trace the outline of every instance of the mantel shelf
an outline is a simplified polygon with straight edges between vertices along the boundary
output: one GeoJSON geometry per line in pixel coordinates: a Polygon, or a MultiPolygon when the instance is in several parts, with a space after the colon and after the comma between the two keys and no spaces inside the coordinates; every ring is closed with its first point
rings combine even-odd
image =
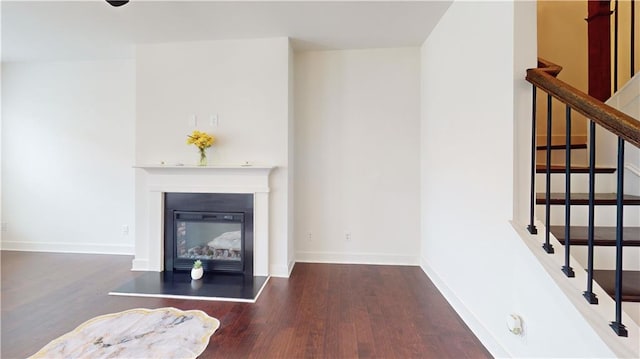
{"type": "Polygon", "coordinates": [[[137,168],[149,171],[171,171],[190,170],[213,171],[238,170],[254,171],[258,170],[263,171],[267,170],[268,172],[276,168],[276,166],[260,165],[252,165],[224,164],[203,166],[191,165],[173,165],[151,164],[143,164],[141,165],[134,165],[133,168],[137,168]]]}

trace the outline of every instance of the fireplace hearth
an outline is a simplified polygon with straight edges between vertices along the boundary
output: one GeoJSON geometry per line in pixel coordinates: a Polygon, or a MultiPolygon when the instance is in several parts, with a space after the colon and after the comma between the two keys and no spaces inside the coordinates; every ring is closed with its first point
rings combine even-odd
{"type": "Polygon", "coordinates": [[[205,272],[232,273],[253,276],[253,194],[212,193],[165,193],[164,250],[164,265],[165,271],[187,271],[191,269],[195,260],[201,260],[205,272]]]}

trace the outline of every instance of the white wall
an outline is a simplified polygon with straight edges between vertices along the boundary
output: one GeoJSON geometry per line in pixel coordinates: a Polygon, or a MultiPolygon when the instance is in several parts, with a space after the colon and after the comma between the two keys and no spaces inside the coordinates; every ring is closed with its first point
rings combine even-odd
{"type": "MultiPolygon", "coordinates": [[[[2,147],[3,149],[2,142],[2,120],[3,116],[0,116],[0,249],[2,243],[5,226],[2,214],[2,187],[3,189],[2,182],[2,147]]],[[[0,114],[2,114],[2,86],[0,85],[0,114]]],[[[2,72],[5,64],[0,63],[0,84],[2,83],[2,72]]],[[[1,6],[0,8],[0,16],[1,14],[1,6]]],[[[1,29],[0,31],[0,39],[1,37],[1,29]]],[[[0,340],[0,346],[1,344],[1,338],[0,340]]]]}
{"type": "MultiPolygon", "coordinates": [[[[529,185],[520,162],[528,160],[521,149],[514,152],[514,147],[527,146],[530,129],[519,122],[528,123],[527,112],[514,110],[514,102],[521,106],[530,88],[524,82],[524,68],[535,66],[535,57],[528,49],[529,59],[520,55],[520,49],[535,47],[535,11],[535,2],[459,2],[452,5],[422,47],[421,190],[421,251],[423,268],[470,327],[494,355],[500,357],[610,357],[614,356],[547,274],[509,224],[515,204],[520,208],[524,202],[520,197],[513,197],[514,178],[519,181],[515,187],[520,191],[529,185]],[[525,337],[517,337],[507,331],[504,318],[510,313],[519,313],[525,320],[525,337]]],[[[516,207],[516,220],[521,220],[523,210],[516,207]]]]}
{"type": "Polygon", "coordinates": [[[133,199],[134,179],[132,166],[133,162],[135,101],[134,62],[130,60],[107,61],[43,63],[3,63],[2,94],[2,214],[7,226],[2,238],[2,249],[102,253],[132,253],[134,225],[133,199]],[[130,235],[122,235],[122,225],[129,225],[130,235]]]}
{"type": "Polygon", "coordinates": [[[295,184],[295,235],[296,257],[298,261],[327,262],[417,264],[419,243],[419,60],[419,48],[359,50],[296,53],[295,66],[295,139],[295,184]],[[345,239],[346,232],[351,234],[350,241],[345,239]]]}
{"type": "MultiPolygon", "coordinates": [[[[178,163],[195,164],[198,158],[196,147],[185,144],[187,136],[194,129],[189,120],[194,114],[197,119],[197,128],[214,134],[218,140],[209,151],[209,164],[240,164],[246,161],[279,167],[271,174],[270,213],[270,262],[272,275],[287,276],[289,271],[288,194],[290,184],[289,171],[289,43],[287,38],[139,45],[136,52],[137,98],[136,147],[136,164],[178,163]],[[216,114],[220,117],[218,127],[210,126],[209,117],[216,114]]],[[[145,211],[146,198],[143,189],[144,171],[136,172],[136,218],[144,218],[141,211],[145,211]]],[[[138,223],[138,239],[148,235],[143,223],[138,223]]],[[[136,247],[136,258],[145,258],[148,254],[139,252],[136,247]]]]}
{"type": "Polygon", "coordinates": [[[294,130],[295,126],[295,108],[294,104],[295,94],[295,54],[290,42],[288,57],[289,84],[288,101],[288,162],[289,166],[288,175],[288,180],[289,184],[287,198],[288,213],[287,211],[288,225],[287,233],[288,239],[288,274],[290,274],[295,264],[295,223],[294,218],[295,214],[294,210],[295,200],[295,134],[294,130]]]}

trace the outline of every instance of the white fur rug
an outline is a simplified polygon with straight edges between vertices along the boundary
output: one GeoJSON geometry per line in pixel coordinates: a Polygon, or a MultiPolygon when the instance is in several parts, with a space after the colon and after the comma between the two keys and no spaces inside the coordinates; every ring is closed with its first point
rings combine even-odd
{"type": "Polygon", "coordinates": [[[142,309],[134,309],[116,313],[99,316],[89,320],[70,332],[54,340],[48,344],[30,358],[195,358],[203,352],[208,345],[210,337],[219,327],[219,321],[198,310],[183,311],[173,308],[161,308],[156,310],[142,309]]]}

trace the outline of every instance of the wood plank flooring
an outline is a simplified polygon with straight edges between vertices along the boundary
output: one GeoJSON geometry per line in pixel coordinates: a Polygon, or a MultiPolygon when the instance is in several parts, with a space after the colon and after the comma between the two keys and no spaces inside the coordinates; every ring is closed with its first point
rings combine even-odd
{"type": "Polygon", "coordinates": [[[271,278],[256,304],[110,296],[106,293],[139,274],[130,271],[131,257],[121,256],[20,252],[2,251],[1,256],[1,358],[24,358],[34,353],[47,343],[94,316],[138,307],[155,308],[170,306],[185,310],[200,309],[221,320],[221,326],[200,358],[488,358],[492,357],[449,305],[419,267],[318,264],[298,263],[289,279],[271,278]]]}

